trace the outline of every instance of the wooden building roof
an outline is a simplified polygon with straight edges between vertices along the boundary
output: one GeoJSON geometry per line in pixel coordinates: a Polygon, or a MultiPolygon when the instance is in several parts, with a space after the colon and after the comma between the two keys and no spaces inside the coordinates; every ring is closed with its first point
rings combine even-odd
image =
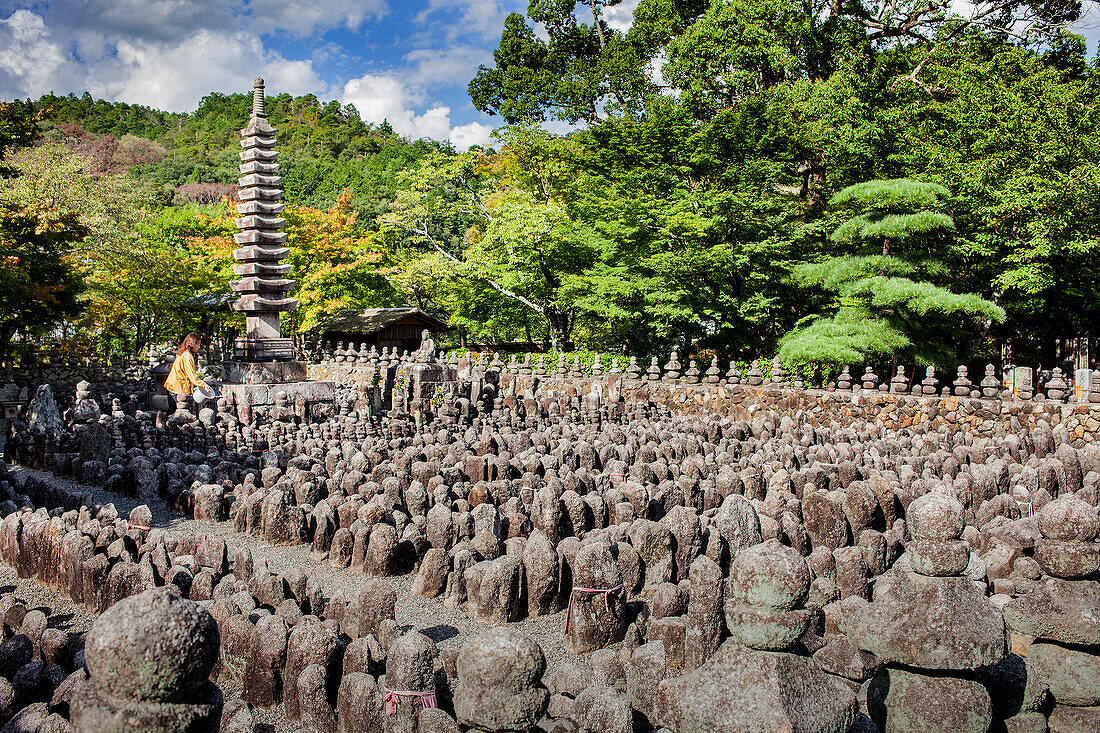
{"type": "Polygon", "coordinates": [[[345,310],[321,320],[309,330],[313,332],[366,335],[378,332],[391,325],[402,323],[408,326],[410,321],[432,331],[444,331],[450,328],[445,322],[417,308],[410,307],[400,308],[377,308],[358,310],[345,310]]]}

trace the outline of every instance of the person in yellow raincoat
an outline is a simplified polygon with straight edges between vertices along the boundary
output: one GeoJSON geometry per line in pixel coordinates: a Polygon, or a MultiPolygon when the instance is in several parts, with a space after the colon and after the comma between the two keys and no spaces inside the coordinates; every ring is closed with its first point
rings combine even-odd
{"type": "Polygon", "coordinates": [[[176,410],[178,397],[192,395],[196,387],[200,387],[208,393],[213,393],[212,389],[199,377],[196,366],[196,357],[201,346],[200,336],[193,331],[185,337],[179,348],[171,369],[165,383],[165,387],[169,394],[169,400],[173,412],[176,410]]]}

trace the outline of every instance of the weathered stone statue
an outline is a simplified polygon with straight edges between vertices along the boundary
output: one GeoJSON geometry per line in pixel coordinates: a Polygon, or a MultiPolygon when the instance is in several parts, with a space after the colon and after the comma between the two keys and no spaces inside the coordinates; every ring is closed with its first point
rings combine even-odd
{"type": "MultiPolygon", "coordinates": [[[[1095,541],[1100,532],[1100,519],[1096,508],[1075,496],[1066,496],[1046,504],[1038,514],[1038,529],[1042,537],[1035,542],[1035,560],[1046,574],[1030,593],[1012,600],[1003,609],[1004,617],[1011,630],[1028,637],[1037,637],[1027,654],[1027,670],[1034,687],[1047,690],[1055,703],[1049,718],[1049,730],[1097,730],[1100,725],[1100,685],[1097,674],[1100,664],[1100,585],[1094,579],[1100,566],[1100,545],[1095,541]]],[[[1014,723],[1028,724],[1039,730],[1047,724],[1039,710],[1044,696],[1033,696],[1015,717],[1014,723]]]]}
{"type": "Polygon", "coordinates": [[[857,710],[855,693],[842,682],[825,673],[796,644],[811,622],[812,612],[802,607],[809,591],[810,575],[807,564],[799,553],[773,539],[740,552],[731,566],[731,584],[737,595],[726,602],[725,615],[731,636],[706,663],[684,678],[662,680],[656,689],[656,720],[668,729],[694,733],[774,730],[843,733],[853,724],[857,710]]]}
{"type": "Polygon", "coordinates": [[[434,340],[432,339],[428,329],[422,330],[422,339],[420,347],[413,356],[414,361],[421,363],[428,363],[433,361],[436,355],[436,349],[434,340]]]}
{"type": "Polygon", "coordinates": [[[72,725],[81,733],[110,733],[139,730],[154,733],[182,731],[214,730],[221,717],[222,693],[208,679],[218,655],[220,636],[214,617],[197,603],[179,598],[166,588],[156,588],[119,602],[97,620],[88,634],[85,649],[86,665],[91,678],[75,692],[70,704],[72,725]]]}
{"type": "Polygon", "coordinates": [[[871,683],[867,696],[871,717],[884,730],[919,733],[985,732],[992,722],[991,699],[985,687],[972,679],[972,671],[1001,661],[1007,653],[1005,620],[977,585],[963,574],[970,561],[970,547],[961,538],[966,523],[963,504],[945,493],[932,492],[915,499],[908,508],[907,523],[913,539],[907,549],[909,571],[896,566],[876,583],[873,602],[865,608],[851,635],[854,643],[887,663],[871,683]]]}

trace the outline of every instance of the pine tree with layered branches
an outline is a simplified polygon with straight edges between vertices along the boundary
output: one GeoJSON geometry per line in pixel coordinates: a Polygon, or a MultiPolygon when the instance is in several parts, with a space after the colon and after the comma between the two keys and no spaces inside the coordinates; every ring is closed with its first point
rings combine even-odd
{"type": "Polygon", "coordinates": [[[834,370],[840,365],[873,362],[888,356],[946,368],[958,362],[957,348],[970,330],[1005,320],[1005,310],[976,294],[956,294],[945,286],[952,279],[941,256],[955,229],[953,219],[943,211],[951,194],[941,185],[905,179],[871,181],[847,187],[835,195],[829,204],[852,214],[836,228],[829,239],[846,253],[794,267],[792,275],[800,285],[828,293],[827,312],[805,318],[781,340],[779,357],[785,365],[834,370]]]}

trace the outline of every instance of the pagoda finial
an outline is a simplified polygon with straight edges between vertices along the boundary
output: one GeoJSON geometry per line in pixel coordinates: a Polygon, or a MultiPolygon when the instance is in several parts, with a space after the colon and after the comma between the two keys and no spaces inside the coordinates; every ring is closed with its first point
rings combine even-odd
{"type": "Polygon", "coordinates": [[[252,118],[266,118],[264,102],[264,81],[261,77],[257,77],[254,81],[254,87],[252,113],[252,118]]]}

